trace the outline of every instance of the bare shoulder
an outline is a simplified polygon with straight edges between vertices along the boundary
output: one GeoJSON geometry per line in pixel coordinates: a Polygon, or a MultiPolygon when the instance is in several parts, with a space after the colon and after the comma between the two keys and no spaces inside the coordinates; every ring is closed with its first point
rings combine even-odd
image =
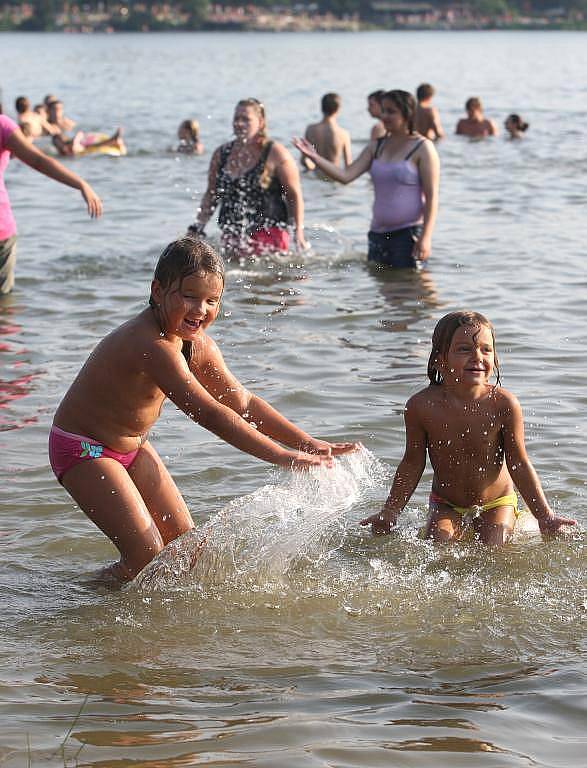
{"type": "Polygon", "coordinates": [[[204,333],[193,346],[193,352],[190,367],[193,371],[197,370],[200,371],[220,366],[224,366],[224,360],[221,352],[215,341],[208,335],[204,333]]]}
{"type": "Polygon", "coordinates": [[[520,411],[521,407],[518,398],[511,392],[501,387],[493,387],[492,396],[494,398],[496,405],[504,415],[515,412],[520,411]]]}
{"type": "Polygon", "coordinates": [[[407,402],[405,408],[405,412],[414,415],[422,415],[432,408],[436,407],[442,398],[441,387],[430,385],[411,396],[407,402]]]}
{"type": "Polygon", "coordinates": [[[272,161],[276,164],[286,162],[292,159],[291,153],[289,151],[284,145],[278,142],[273,141],[271,147],[268,159],[272,161]]]}

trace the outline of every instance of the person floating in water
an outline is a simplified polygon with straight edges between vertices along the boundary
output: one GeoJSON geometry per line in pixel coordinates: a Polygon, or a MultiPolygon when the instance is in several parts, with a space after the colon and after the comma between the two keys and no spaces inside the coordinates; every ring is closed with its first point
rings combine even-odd
{"type": "MultiPolygon", "coordinates": [[[[305,135],[306,140],[315,148],[319,155],[329,160],[339,167],[343,161],[345,168],[352,162],[351,141],[349,132],[338,125],[337,119],[341,106],[341,97],[335,93],[327,93],[322,97],[321,104],[323,118],[319,123],[311,124],[306,128],[305,135]]],[[[315,170],[315,164],[304,155],[302,155],[302,165],[308,170],[315,170]]]]}
{"type": "Polygon", "coordinates": [[[416,93],[417,103],[415,123],[416,131],[427,138],[435,141],[444,137],[444,131],[441,124],[439,113],[436,107],[432,105],[432,99],[435,93],[435,90],[432,85],[425,83],[418,87],[416,93]]]}
{"type": "Polygon", "coordinates": [[[438,542],[459,540],[468,529],[474,530],[486,544],[503,544],[512,534],[518,513],[515,485],[535,518],[543,534],[555,534],[564,526],[576,525],[574,520],[554,513],[549,506],[538,477],[526,453],[522,410],[515,396],[499,386],[500,375],[493,325],[478,312],[457,311],[444,316],[435,326],[428,366],[429,385],[409,399],[405,408],[406,446],[404,455],[397,469],[389,496],[381,512],[361,521],[361,525],[371,525],[374,534],[389,533],[414,491],[424,471],[427,451],[434,471],[426,535],[438,542]],[[496,384],[489,383],[494,373],[496,384]]]}
{"type": "Polygon", "coordinates": [[[204,151],[204,147],[200,139],[200,127],[198,121],[193,119],[185,119],[180,125],[177,132],[179,142],[176,148],[176,151],[183,154],[192,154],[201,155],[204,151]]]}
{"type": "Polygon", "coordinates": [[[122,136],[122,128],[117,128],[115,132],[109,137],[104,134],[77,132],[71,140],[62,133],[52,136],[52,142],[58,152],[62,156],[68,156],[90,154],[97,152],[103,152],[107,153],[110,150],[117,155],[127,155],[127,149],[122,136]]]}
{"type": "Polygon", "coordinates": [[[159,258],[151,286],[149,306],[107,336],[96,347],[57,408],[49,438],[49,458],[56,477],[92,521],[111,539],[120,552],[120,560],[104,574],[124,582],[133,579],[168,543],[194,527],[188,508],[163,462],[147,436],[159,416],[163,401],[168,397],[194,421],[241,450],[263,460],[285,468],[301,470],[334,463],[331,457],[357,449],[354,443],[332,443],[311,437],[259,397],[247,391],[228,369],[219,350],[207,332],[219,313],[224,284],[224,263],[210,246],[188,235],[168,245],[159,258]]]}
{"type": "Polygon", "coordinates": [[[456,134],[467,136],[471,138],[478,139],[484,138],[490,136],[495,136],[499,133],[495,122],[485,117],[480,99],[476,97],[470,97],[465,104],[465,109],[467,113],[467,117],[459,120],[456,127],[456,134]]]}
{"type": "Polygon", "coordinates": [[[288,223],[292,219],[296,243],[301,250],[308,248],[304,235],[304,205],[298,169],[290,152],[282,145],[268,138],[265,106],[255,98],[238,101],[233,118],[234,140],[218,147],[211,158],[207,189],[202,199],[196,222],[188,230],[201,236],[217,205],[221,204],[218,220],[222,233],[222,246],[238,254],[253,255],[269,252],[287,252],[289,248],[288,223]]]}
{"type": "Polygon", "coordinates": [[[528,130],[529,124],[522,119],[517,113],[512,113],[505,119],[504,126],[509,135],[509,139],[520,139],[524,133],[528,130]]]}

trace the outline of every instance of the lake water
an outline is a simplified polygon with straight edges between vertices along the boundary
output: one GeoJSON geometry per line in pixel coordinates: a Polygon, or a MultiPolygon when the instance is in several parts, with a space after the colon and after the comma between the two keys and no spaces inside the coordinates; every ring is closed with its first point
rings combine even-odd
{"type": "Polygon", "coordinates": [[[184,34],[121,36],[0,35],[0,67],[6,112],[21,93],[36,102],[52,91],[83,128],[108,131],[123,124],[130,154],[125,158],[87,157],[69,162],[104,197],[105,215],[98,223],[88,220],[78,195],[13,161],[6,176],[20,234],[16,291],[0,303],[1,598],[0,669],[0,764],[7,766],[174,767],[194,766],[567,768],[586,765],[585,690],[585,389],[587,141],[587,37],[581,33],[376,33],[353,34],[184,34]],[[435,83],[440,113],[450,134],[467,97],[477,94],[500,125],[511,110],[521,113],[531,126],[524,140],[474,143],[451,136],[439,146],[442,164],[441,205],[429,270],[419,275],[389,275],[367,268],[365,239],[372,196],[367,178],[344,188],[303,179],[312,254],[230,265],[222,315],[212,330],[232,370],[250,387],[316,436],[362,440],[366,450],[313,477],[290,476],[238,452],[167,406],[152,435],[198,523],[210,530],[209,546],[192,577],[184,572],[189,536],[125,590],[113,594],[90,585],[94,572],[114,557],[113,547],[76,508],[49,470],[45,444],[55,406],[96,341],[145,305],[156,257],[193,219],[213,147],[230,138],[233,104],[249,95],[265,101],[272,135],[285,143],[318,116],[319,97],[332,89],[343,95],[342,124],[351,130],[357,155],[370,131],[364,96],[378,87],[414,89],[423,80],[435,83]],[[581,522],[572,536],[548,543],[528,534],[495,551],[471,543],[439,549],[416,537],[425,516],[429,470],[404,513],[396,536],[375,539],[356,522],[380,507],[403,449],[402,407],[409,395],[423,386],[432,328],[442,314],[464,306],[486,313],[495,325],[504,386],[516,392],[525,410],[528,450],[554,507],[581,522]],[[198,117],[207,154],[200,159],[168,153],[181,119],[198,117]]]}

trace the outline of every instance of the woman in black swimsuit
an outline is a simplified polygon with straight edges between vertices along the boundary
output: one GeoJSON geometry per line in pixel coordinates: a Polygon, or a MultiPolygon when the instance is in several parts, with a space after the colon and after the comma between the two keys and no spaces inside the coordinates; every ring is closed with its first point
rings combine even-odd
{"type": "Polygon", "coordinates": [[[196,223],[189,228],[201,235],[216,206],[220,204],[218,222],[222,232],[222,243],[226,247],[250,254],[272,251],[287,251],[289,247],[288,223],[292,222],[298,247],[307,248],[303,227],[304,207],[298,170],[294,159],[285,147],[267,138],[264,106],[254,98],[238,101],[232,122],[236,139],[217,148],[212,157],[209,170],[208,187],[202,199],[196,223]]]}

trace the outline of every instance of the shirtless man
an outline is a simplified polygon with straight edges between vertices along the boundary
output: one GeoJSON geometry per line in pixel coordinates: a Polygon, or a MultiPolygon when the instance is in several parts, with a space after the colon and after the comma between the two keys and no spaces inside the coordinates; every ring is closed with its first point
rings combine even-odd
{"type": "MultiPolygon", "coordinates": [[[[352,158],[349,132],[339,126],[336,119],[340,110],[341,102],[340,96],[335,93],[327,93],[322,97],[321,104],[323,119],[319,122],[308,126],[305,133],[305,137],[315,148],[318,154],[339,166],[343,159],[345,168],[352,162],[352,158]]],[[[308,170],[314,170],[316,167],[314,163],[306,157],[302,156],[302,165],[308,170]]]]}
{"type": "Polygon", "coordinates": [[[76,122],[64,115],[63,102],[57,99],[55,99],[46,104],[49,112],[49,123],[58,128],[58,133],[69,132],[75,127],[76,122]]]}
{"type": "Polygon", "coordinates": [[[435,93],[435,91],[432,85],[426,83],[420,85],[417,89],[416,95],[418,104],[416,110],[415,127],[417,132],[423,136],[434,141],[443,138],[445,134],[440,121],[438,110],[430,103],[435,93]]]}
{"type": "Polygon", "coordinates": [[[29,99],[23,96],[19,96],[15,102],[15,108],[18,115],[18,124],[25,135],[33,141],[38,138],[44,135],[54,135],[59,133],[59,129],[52,125],[40,114],[32,110],[29,99]]]}
{"type": "Polygon", "coordinates": [[[482,106],[480,99],[476,97],[471,97],[466,102],[465,107],[467,114],[467,118],[461,118],[456,127],[456,134],[478,139],[490,136],[496,136],[498,132],[495,122],[484,117],[482,106]]]}
{"type": "Polygon", "coordinates": [[[377,120],[376,124],[371,128],[370,140],[374,141],[385,136],[386,132],[381,117],[382,110],[381,103],[381,99],[386,92],[383,90],[378,90],[369,94],[367,98],[368,105],[367,110],[370,115],[377,120]]]}

